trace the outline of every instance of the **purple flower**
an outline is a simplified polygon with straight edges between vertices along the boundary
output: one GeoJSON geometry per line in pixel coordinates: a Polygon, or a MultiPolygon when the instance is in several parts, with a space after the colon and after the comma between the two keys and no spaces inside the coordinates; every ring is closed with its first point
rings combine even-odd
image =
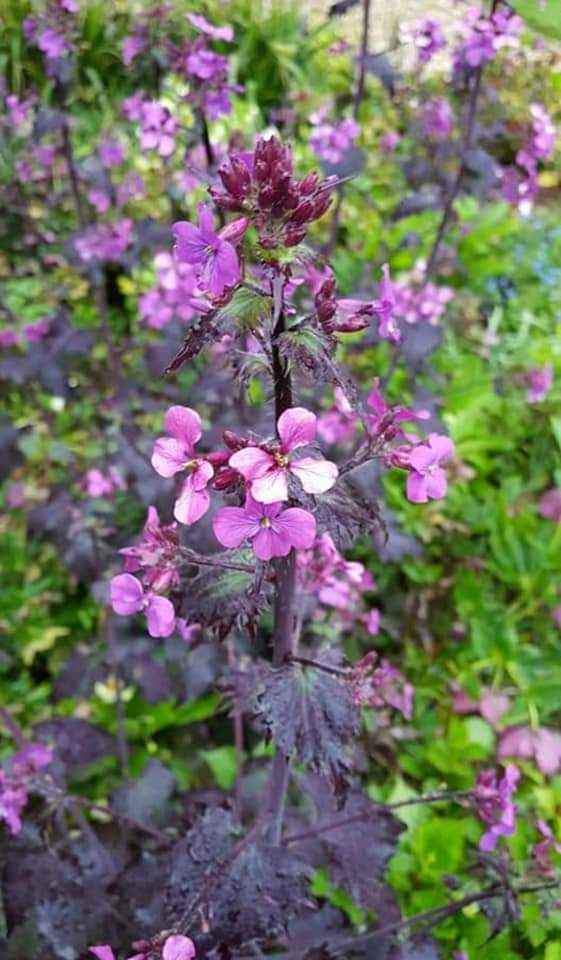
{"type": "Polygon", "coordinates": [[[123,218],[113,223],[96,225],[88,228],[75,238],[74,245],[79,257],[86,263],[104,261],[118,261],[131,242],[132,238],[133,222],[131,218],[123,218]]]}
{"type": "Polygon", "coordinates": [[[44,767],[51,763],[53,756],[52,749],[42,744],[36,744],[30,743],[9,759],[7,769],[0,769],[0,819],[5,820],[11,833],[15,835],[19,833],[22,827],[21,814],[27,802],[30,785],[29,780],[44,767]]]}
{"type": "Polygon", "coordinates": [[[448,138],[453,128],[454,116],[452,109],[448,101],[441,97],[430,99],[425,105],[422,112],[422,128],[425,135],[430,138],[436,140],[443,140],[448,138]]]}
{"type": "Polygon", "coordinates": [[[532,852],[532,856],[538,869],[544,876],[555,877],[555,871],[550,861],[550,854],[552,850],[561,855],[561,844],[555,840],[554,834],[548,824],[543,819],[537,819],[537,828],[542,837],[540,841],[533,846],[532,852]]]}
{"type": "Polygon", "coordinates": [[[379,144],[380,150],[385,154],[392,154],[402,138],[396,131],[389,131],[380,137],[379,144]]]}
{"type": "Polygon", "coordinates": [[[90,203],[94,206],[98,213],[103,214],[109,210],[111,203],[109,195],[103,190],[94,188],[94,189],[89,190],[87,196],[90,203]]]}
{"type": "Polygon", "coordinates": [[[113,610],[120,615],[127,616],[143,611],[146,616],[148,631],[151,637],[169,637],[175,628],[175,612],[172,604],[169,599],[157,595],[151,591],[145,593],[142,585],[138,579],[130,574],[125,573],[113,577],[110,583],[110,599],[113,610]]]}
{"type": "Polygon", "coordinates": [[[379,285],[379,298],[373,302],[372,307],[373,311],[379,322],[378,331],[378,336],[382,339],[387,339],[394,343],[398,343],[401,339],[401,333],[395,321],[395,310],[396,306],[395,287],[390,277],[389,265],[385,263],[382,267],[383,277],[379,285]]]}
{"type": "Polygon", "coordinates": [[[210,81],[216,80],[226,72],[228,64],[227,58],[203,46],[202,47],[196,46],[188,55],[186,59],[186,68],[188,73],[198,78],[199,80],[210,81]]]}
{"type": "Polygon", "coordinates": [[[150,505],[140,541],[135,546],[122,548],[119,552],[125,557],[124,572],[135,573],[142,570],[142,579],[145,587],[160,592],[179,585],[179,577],[177,566],[179,544],[177,530],[177,522],[162,526],[157,509],[150,505]]]}
{"type": "Polygon", "coordinates": [[[532,729],[524,726],[514,726],[508,728],[501,734],[497,754],[498,758],[517,757],[523,759],[533,759],[541,772],[547,775],[553,775],[558,772],[561,766],[561,735],[556,731],[545,728],[532,729]]]}
{"type": "Polygon", "coordinates": [[[37,45],[47,58],[53,60],[60,58],[68,51],[68,46],[64,36],[49,27],[38,33],[37,45]]]}
{"type": "Polygon", "coordinates": [[[123,39],[121,50],[123,62],[125,66],[129,67],[135,58],[146,49],[147,41],[143,36],[136,34],[128,35],[123,39]]]}
{"type": "Polygon", "coordinates": [[[447,479],[446,474],[441,464],[449,460],[454,454],[454,445],[450,438],[434,433],[430,433],[426,441],[414,447],[408,457],[410,472],[407,480],[406,493],[409,500],[414,503],[424,503],[431,499],[441,499],[446,495],[447,487],[447,479]]]}
{"type": "Polygon", "coordinates": [[[29,343],[37,343],[44,339],[49,333],[51,326],[51,322],[47,317],[25,326],[24,325],[23,332],[26,338],[29,343]]]}
{"type": "Polygon", "coordinates": [[[21,100],[16,95],[8,95],[5,99],[6,106],[8,111],[9,120],[11,124],[16,130],[26,122],[33,104],[33,99],[21,100]]]}
{"type": "Polygon", "coordinates": [[[219,510],[213,520],[213,528],[216,537],[221,544],[229,548],[237,548],[247,539],[251,540],[254,553],[260,560],[267,561],[275,557],[287,556],[292,548],[299,550],[309,548],[315,539],[316,525],[313,515],[307,511],[299,508],[289,508],[284,511],[282,503],[257,503],[248,492],[244,507],[225,507],[219,510]]]}
{"type": "Polygon", "coordinates": [[[413,38],[417,51],[418,59],[420,64],[425,64],[429,62],[435,54],[446,46],[446,41],[439,22],[431,19],[427,19],[417,23],[414,28],[413,34],[413,38]]]}
{"type": "Polygon", "coordinates": [[[232,27],[228,25],[222,27],[218,27],[212,24],[202,15],[194,13],[188,13],[187,18],[193,27],[200,32],[205,34],[215,40],[220,40],[228,42],[232,41],[234,37],[234,32],[232,27]]]}
{"type": "Polygon", "coordinates": [[[209,461],[195,454],[195,446],[202,434],[200,415],[190,408],[177,405],[169,408],[166,414],[164,424],[169,436],[160,438],[155,443],[151,462],[157,473],[162,477],[169,478],[181,471],[187,471],[189,475],[184,482],[178,498],[175,502],[174,515],[179,522],[190,525],[200,519],[208,510],[210,503],[210,497],[206,488],[214,473],[214,468],[209,461]]]}
{"type": "Polygon", "coordinates": [[[540,497],[538,505],[539,514],[544,517],[557,523],[561,523],[561,488],[552,488],[540,497]]]}
{"type": "Polygon", "coordinates": [[[303,408],[297,407],[285,411],[278,420],[277,429],[280,442],[267,449],[249,445],[230,456],[229,465],[240,473],[249,485],[252,498],[261,503],[273,503],[288,500],[288,474],[296,476],[307,493],[317,495],[325,492],[333,486],[338,476],[337,465],[327,460],[307,457],[293,460],[292,455],[294,450],[314,442],[316,436],[317,420],[314,414],[303,408]]]}
{"type": "Polygon", "coordinates": [[[110,138],[106,138],[100,144],[98,150],[101,161],[104,167],[109,168],[118,166],[123,162],[125,155],[125,151],[123,145],[117,140],[110,138]]]}
{"type": "Polygon", "coordinates": [[[157,101],[142,102],[140,109],[140,118],[141,128],[140,145],[143,150],[155,150],[164,158],[171,156],[175,149],[175,136],[178,126],[177,121],[171,114],[169,110],[157,101]]]}
{"type": "Polygon", "coordinates": [[[360,132],[360,126],[352,119],[346,119],[334,124],[326,123],[319,123],[314,129],[310,137],[310,146],[318,158],[332,164],[338,164],[353,145],[360,132]]]}
{"type": "Polygon", "coordinates": [[[351,671],[351,681],[354,700],[358,705],[374,707],[379,709],[388,706],[399,711],[406,719],[411,720],[413,713],[414,688],[405,678],[402,673],[384,658],[377,667],[377,655],[376,651],[371,651],[354,665],[351,671]]]}
{"type": "Polygon", "coordinates": [[[480,839],[479,848],[483,851],[488,852],[494,849],[500,837],[513,835],[515,828],[516,807],[511,800],[520,778],[520,772],[514,764],[509,764],[505,769],[504,777],[500,778],[495,770],[484,770],[478,776],[473,795],[478,815],[489,828],[480,839]]]}
{"type": "Polygon", "coordinates": [[[142,115],[142,108],[146,102],[145,95],[140,91],[126,98],[123,99],[121,106],[122,115],[129,121],[137,121],[141,119],[142,115]]]}
{"type": "Polygon", "coordinates": [[[547,364],[542,367],[533,368],[527,372],[524,379],[527,385],[526,398],[529,404],[538,403],[544,400],[551,388],[553,383],[553,368],[551,364],[547,364]]]}
{"type": "Polygon", "coordinates": [[[0,331],[0,348],[9,348],[18,345],[19,341],[18,336],[16,332],[7,328],[0,331]]]}
{"type": "Polygon", "coordinates": [[[195,957],[196,953],[195,945],[191,939],[182,935],[174,934],[167,938],[164,944],[162,952],[162,960],[191,960],[195,957]]]}
{"type": "Polygon", "coordinates": [[[354,436],[358,422],[358,418],[342,389],[337,386],[334,390],[334,405],[317,419],[317,432],[323,441],[330,444],[342,443],[354,436]]]}
{"type": "Polygon", "coordinates": [[[239,239],[245,231],[248,221],[243,217],[216,233],[214,229],[212,212],[207,205],[201,204],[199,208],[198,222],[197,226],[187,221],[176,222],[173,226],[173,233],[175,240],[174,255],[179,262],[187,263],[196,267],[200,286],[214,297],[221,297],[224,292],[237,284],[241,275],[237,252],[229,238],[239,239]]]}

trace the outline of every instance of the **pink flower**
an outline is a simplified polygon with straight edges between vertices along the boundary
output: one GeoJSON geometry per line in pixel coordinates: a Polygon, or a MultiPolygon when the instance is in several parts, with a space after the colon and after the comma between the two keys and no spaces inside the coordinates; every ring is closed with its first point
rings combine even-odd
{"type": "Polygon", "coordinates": [[[508,727],[501,735],[497,753],[500,760],[509,757],[517,757],[521,759],[534,759],[539,770],[546,775],[552,775],[558,772],[561,766],[561,735],[557,731],[541,728],[534,730],[528,727],[520,726],[508,727]]]}
{"type": "Polygon", "coordinates": [[[380,628],[380,611],[376,608],[372,608],[364,618],[364,624],[367,632],[373,635],[378,635],[380,628]]]}
{"type": "Polygon", "coordinates": [[[437,97],[427,102],[423,108],[422,119],[422,127],[423,131],[426,136],[435,140],[443,140],[448,138],[453,129],[454,115],[451,107],[447,100],[441,97],[437,97]]]}
{"type": "Polygon", "coordinates": [[[156,101],[143,102],[140,108],[141,133],[140,142],[142,150],[157,150],[160,156],[166,158],[172,155],[175,149],[175,135],[178,126],[177,121],[166,107],[156,101]]]}
{"type": "Polygon", "coordinates": [[[118,470],[114,467],[110,467],[106,475],[96,468],[88,470],[86,474],[84,483],[86,492],[93,498],[100,498],[111,497],[118,489],[122,490],[126,489],[126,484],[118,470]]]}
{"type": "Polygon", "coordinates": [[[526,398],[529,403],[538,403],[544,400],[551,388],[553,383],[553,368],[551,364],[547,364],[542,367],[533,368],[526,373],[525,377],[525,381],[527,385],[526,398]]]}
{"type": "Polygon", "coordinates": [[[68,46],[64,37],[51,28],[47,28],[38,35],[37,45],[48,59],[58,59],[68,52],[68,46]]]}
{"type": "Polygon", "coordinates": [[[546,876],[555,876],[555,871],[550,861],[550,854],[552,850],[561,855],[561,844],[555,840],[554,834],[548,824],[541,819],[537,819],[537,827],[543,839],[534,845],[532,851],[532,855],[539,871],[546,876]]]}
{"type": "Polygon", "coordinates": [[[234,32],[232,27],[228,25],[222,27],[218,27],[212,24],[202,15],[194,13],[188,13],[187,18],[194,28],[200,32],[205,34],[215,40],[220,40],[228,42],[232,41],[234,37],[234,32]]]}
{"type": "Polygon", "coordinates": [[[419,444],[410,452],[408,459],[410,470],[406,488],[407,498],[414,503],[424,503],[431,499],[442,499],[447,493],[447,476],[441,465],[452,457],[454,453],[454,446],[450,438],[432,432],[428,437],[426,442],[419,444]]]}
{"type": "Polygon", "coordinates": [[[125,155],[125,151],[123,145],[119,141],[112,138],[106,138],[99,144],[99,153],[100,159],[104,167],[111,168],[119,165],[123,162],[125,155]]]}
{"type": "Polygon", "coordinates": [[[177,222],[172,226],[175,240],[174,254],[178,261],[190,264],[197,268],[199,282],[204,290],[216,297],[221,297],[225,290],[234,287],[240,278],[240,267],[236,250],[231,240],[237,240],[242,236],[249,222],[243,217],[224,228],[218,233],[214,232],[212,212],[207,205],[201,204],[199,208],[198,226],[186,221],[177,222]]]}
{"type": "Polygon", "coordinates": [[[380,137],[379,144],[380,150],[385,154],[390,154],[395,150],[401,139],[401,137],[396,131],[389,131],[380,137]]]}
{"type": "Polygon", "coordinates": [[[229,548],[237,548],[247,539],[251,540],[254,553],[260,560],[267,561],[275,557],[287,556],[292,548],[299,550],[309,548],[315,539],[316,525],[313,515],[307,511],[299,508],[291,508],[283,510],[282,503],[258,503],[248,492],[244,507],[225,507],[219,510],[213,520],[214,533],[221,544],[229,548]]]}
{"type": "Polygon", "coordinates": [[[92,189],[88,191],[87,197],[90,203],[94,206],[98,213],[102,214],[107,212],[111,204],[110,196],[105,191],[98,189],[92,189]]]}
{"type": "Polygon", "coordinates": [[[356,430],[358,418],[345,394],[341,388],[337,386],[334,390],[334,404],[326,413],[317,418],[317,434],[327,443],[341,443],[353,437],[356,430]]]}
{"type": "Polygon", "coordinates": [[[473,793],[478,815],[490,828],[483,834],[479,843],[479,848],[483,851],[488,852],[494,849],[500,837],[513,835],[515,828],[516,807],[512,802],[511,798],[516,789],[520,776],[518,768],[513,764],[508,764],[505,770],[504,776],[500,780],[495,770],[484,770],[478,776],[473,793]]]}
{"type": "Polygon", "coordinates": [[[383,276],[379,286],[379,298],[373,302],[373,311],[379,321],[378,332],[378,336],[382,339],[387,339],[394,343],[398,343],[401,339],[401,333],[396,323],[395,318],[396,299],[395,294],[395,286],[391,280],[389,266],[387,263],[382,266],[382,272],[383,276]]]}
{"type": "Polygon", "coordinates": [[[557,523],[561,523],[561,488],[552,488],[543,494],[538,503],[538,510],[542,517],[549,519],[557,523]]]}
{"type": "Polygon", "coordinates": [[[51,763],[53,756],[52,749],[42,744],[36,744],[30,743],[8,760],[9,770],[0,769],[0,819],[5,820],[11,833],[16,836],[20,831],[22,826],[21,815],[28,798],[29,785],[28,781],[44,767],[51,763]]]}
{"type": "Polygon", "coordinates": [[[110,599],[113,610],[119,615],[126,616],[145,611],[149,635],[153,637],[169,637],[175,628],[175,613],[172,603],[166,598],[155,594],[151,591],[145,593],[142,585],[138,579],[130,574],[126,573],[113,577],[110,583],[110,599]]]}
{"type": "Polygon", "coordinates": [[[228,464],[238,471],[250,485],[251,493],[254,499],[261,503],[271,503],[288,500],[288,477],[290,473],[297,477],[306,493],[317,495],[325,492],[333,486],[338,476],[338,470],[335,464],[324,459],[306,458],[292,460],[292,452],[297,448],[308,445],[315,440],[317,423],[315,415],[304,408],[296,407],[284,412],[278,420],[277,429],[280,441],[270,449],[254,446],[248,446],[232,455],[228,464]]]}
{"type": "Polygon", "coordinates": [[[157,592],[161,592],[179,584],[179,575],[177,571],[177,561],[179,544],[176,523],[162,526],[157,509],[150,505],[140,541],[136,545],[124,548],[119,551],[124,557],[124,572],[135,573],[142,570],[142,579],[145,586],[157,592]]]}
{"type": "Polygon", "coordinates": [[[212,81],[218,79],[227,69],[228,63],[227,58],[205,47],[196,46],[189,54],[186,59],[186,68],[188,73],[196,77],[200,80],[212,81]]]}
{"type": "Polygon", "coordinates": [[[389,706],[399,711],[408,720],[412,719],[413,711],[414,688],[405,678],[400,671],[384,659],[376,667],[377,657],[376,651],[371,651],[354,665],[351,671],[351,681],[354,701],[359,705],[372,707],[380,709],[389,706]]]}
{"type": "Polygon", "coordinates": [[[142,36],[133,34],[124,37],[121,48],[123,62],[126,67],[130,66],[133,60],[145,49],[147,44],[145,39],[142,36]]]}
{"type": "Polygon", "coordinates": [[[196,953],[195,945],[191,939],[182,935],[171,935],[165,941],[162,953],[162,960],[191,960],[195,957],[196,953]]]}
{"type": "Polygon", "coordinates": [[[209,481],[214,476],[214,468],[209,461],[195,454],[195,446],[202,434],[201,421],[199,415],[193,409],[177,405],[169,408],[165,417],[164,426],[170,436],[157,439],[155,443],[151,462],[157,473],[162,477],[169,478],[181,471],[188,471],[189,475],[183,485],[179,496],[175,503],[174,515],[182,524],[191,525],[201,518],[208,510],[210,503],[210,497],[206,488],[209,481]]]}

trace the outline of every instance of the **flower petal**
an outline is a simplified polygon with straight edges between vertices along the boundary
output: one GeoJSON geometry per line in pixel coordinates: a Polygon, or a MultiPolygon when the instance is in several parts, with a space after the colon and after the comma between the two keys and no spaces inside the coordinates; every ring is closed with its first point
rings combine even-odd
{"type": "Polygon", "coordinates": [[[204,262],[206,254],[207,244],[198,227],[187,221],[181,221],[173,224],[172,231],[175,240],[174,253],[176,260],[196,265],[204,262]]]}
{"type": "Polygon", "coordinates": [[[298,477],[305,492],[312,494],[322,494],[334,486],[338,476],[338,467],[332,462],[324,459],[302,458],[291,463],[289,467],[291,473],[298,477]]]}
{"type": "Polygon", "coordinates": [[[204,460],[199,460],[197,467],[191,475],[191,483],[194,490],[199,491],[203,490],[207,485],[209,481],[214,475],[214,469],[208,461],[204,460]]]}
{"type": "Polygon", "coordinates": [[[157,439],[154,445],[151,461],[153,467],[158,474],[162,477],[169,478],[185,468],[185,464],[191,458],[191,452],[190,448],[184,441],[171,437],[163,437],[157,439]]]}
{"type": "Polygon", "coordinates": [[[199,520],[207,511],[210,505],[210,495],[206,489],[198,490],[193,486],[192,477],[189,477],[183,485],[179,496],[175,502],[174,509],[174,516],[180,522],[186,525],[191,525],[199,520]]]}
{"type": "Polygon", "coordinates": [[[408,475],[406,485],[406,495],[409,501],[415,503],[426,503],[428,500],[426,477],[415,471],[411,471],[408,475]]]}
{"type": "Polygon", "coordinates": [[[276,468],[268,471],[265,475],[254,480],[251,485],[251,494],[256,501],[265,504],[272,504],[289,499],[288,498],[287,471],[281,468],[276,468]]]}
{"type": "Polygon", "coordinates": [[[230,466],[239,472],[247,480],[251,481],[263,476],[274,466],[275,460],[271,454],[257,447],[249,446],[233,454],[228,461],[230,466]]]}
{"type": "Polygon", "coordinates": [[[435,453],[439,462],[443,462],[453,457],[455,450],[453,441],[448,437],[444,435],[440,435],[432,432],[428,437],[428,442],[431,448],[435,453]]]}
{"type": "Polygon", "coordinates": [[[217,512],[213,519],[213,530],[218,541],[224,546],[231,548],[237,548],[248,538],[256,535],[260,529],[259,520],[250,516],[245,509],[237,507],[224,507],[217,512]]]}
{"type": "Polygon", "coordinates": [[[191,939],[182,935],[172,935],[165,940],[162,955],[162,960],[192,960],[195,956],[196,952],[194,943],[191,939]]]}
{"type": "Polygon", "coordinates": [[[125,573],[120,575],[113,577],[110,583],[110,599],[113,610],[120,615],[130,615],[140,611],[143,606],[144,597],[142,584],[137,578],[128,573],[125,573]]]}
{"type": "Polygon", "coordinates": [[[208,258],[201,275],[201,283],[213,296],[220,297],[226,288],[233,287],[240,278],[240,271],[238,258],[235,248],[229,243],[221,240],[216,250],[208,258]]]}
{"type": "Polygon", "coordinates": [[[290,451],[296,448],[314,442],[316,435],[316,417],[312,412],[300,407],[294,407],[285,411],[280,417],[277,424],[278,433],[285,451],[290,451]]]}
{"type": "Polygon", "coordinates": [[[158,596],[152,596],[149,601],[146,611],[146,615],[148,630],[151,637],[169,637],[175,628],[175,613],[174,608],[170,600],[164,597],[158,596]]]}
{"type": "Polygon", "coordinates": [[[165,416],[164,425],[166,432],[171,436],[183,441],[192,448],[198,441],[202,434],[202,428],[201,419],[198,413],[191,408],[179,405],[176,405],[169,408],[165,416]]]}
{"type": "Polygon", "coordinates": [[[100,945],[98,946],[89,947],[89,952],[93,954],[99,960],[115,960],[115,955],[112,949],[109,945],[100,945]]]}
{"type": "Polygon", "coordinates": [[[438,454],[433,448],[425,444],[419,444],[409,453],[409,462],[412,468],[418,473],[423,474],[433,465],[438,461],[438,454]]]}
{"type": "Polygon", "coordinates": [[[290,546],[296,549],[309,549],[312,545],[316,536],[316,522],[314,516],[308,511],[298,508],[289,508],[281,513],[274,522],[273,527],[277,529],[286,539],[290,546]]]}
{"type": "Polygon", "coordinates": [[[253,547],[255,554],[260,560],[267,561],[274,557],[285,556],[290,552],[291,546],[286,536],[281,532],[276,531],[271,527],[261,527],[252,542],[253,547]]]}
{"type": "Polygon", "coordinates": [[[425,486],[428,497],[432,499],[441,499],[446,495],[447,489],[447,479],[445,471],[441,467],[437,467],[425,477],[425,486]]]}

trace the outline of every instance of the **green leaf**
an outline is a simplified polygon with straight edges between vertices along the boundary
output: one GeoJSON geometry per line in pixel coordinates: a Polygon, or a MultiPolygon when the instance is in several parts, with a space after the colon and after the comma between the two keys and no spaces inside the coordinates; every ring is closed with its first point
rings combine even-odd
{"type": "Polygon", "coordinates": [[[518,14],[535,30],[550,38],[561,39],[561,0],[547,0],[543,4],[536,0],[512,0],[512,5],[518,14]]]}
{"type": "Polygon", "coordinates": [[[219,787],[224,790],[228,790],[232,788],[235,782],[237,774],[237,761],[235,748],[231,746],[223,746],[208,750],[201,751],[203,757],[209,766],[219,787]]]}

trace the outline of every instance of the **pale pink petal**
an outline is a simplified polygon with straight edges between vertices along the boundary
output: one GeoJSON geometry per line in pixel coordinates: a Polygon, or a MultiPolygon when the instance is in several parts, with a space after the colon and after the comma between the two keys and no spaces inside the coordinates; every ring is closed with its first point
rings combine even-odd
{"type": "Polygon", "coordinates": [[[280,501],[288,500],[287,472],[282,468],[271,469],[266,475],[254,480],[251,485],[251,493],[254,499],[258,502],[266,504],[273,504],[280,501]]]}
{"type": "Polygon", "coordinates": [[[154,596],[150,598],[146,611],[146,615],[148,630],[151,637],[167,637],[171,635],[175,628],[175,612],[171,601],[164,597],[158,596],[154,596]]]}
{"type": "Polygon", "coordinates": [[[433,465],[438,461],[438,456],[436,451],[430,447],[424,444],[420,444],[412,450],[409,456],[409,462],[412,468],[419,473],[423,474],[433,465]]]}
{"type": "Polygon", "coordinates": [[[455,450],[453,441],[447,436],[432,433],[427,437],[431,448],[435,451],[439,462],[445,461],[451,458],[454,454],[455,450]]]}
{"type": "Polygon", "coordinates": [[[166,432],[171,436],[183,441],[191,447],[191,450],[202,436],[202,428],[201,419],[198,413],[194,409],[178,405],[169,408],[165,417],[164,424],[166,432]]]}
{"type": "Polygon", "coordinates": [[[291,463],[289,467],[291,473],[295,475],[300,481],[305,492],[311,494],[317,495],[323,493],[332,488],[336,481],[338,476],[338,467],[332,462],[324,459],[302,458],[291,463]]]}
{"type": "Polygon", "coordinates": [[[198,462],[197,467],[191,475],[191,482],[194,489],[198,491],[203,490],[207,485],[209,481],[214,475],[214,469],[210,463],[204,459],[198,462]]]}
{"type": "Polygon", "coordinates": [[[497,755],[499,759],[512,756],[524,759],[531,759],[534,755],[534,736],[533,731],[528,727],[517,726],[507,728],[501,735],[498,747],[497,755]]]}
{"type": "Polygon", "coordinates": [[[224,546],[231,548],[237,548],[248,538],[256,535],[260,531],[259,519],[251,517],[245,509],[237,507],[224,507],[219,510],[213,519],[213,530],[218,541],[224,546]]]}
{"type": "Polygon", "coordinates": [[[425,476],[426,492],[430,499],[441,499],[446,495],[447,489],[447,479],[445,471],[442,468],[439,467],[435,468],[425,476]]]}
{"type": "Polygon", "coordinates": [[[207,511],[210,505],[210,495],[206,489],[198,490],[193,486],[192,477],[189,477],[183,485],[179,496],[175,502],[174,509],[174,516],[180,522],[186,525],[191,525],[199,520],[207,511]]]}
{"type": "Polygon", "coordinates": [[[541,772],[547,775],[552,775],[558,772],[560,766],[561,756],[561,735],[555,732],[542,728],[535,732],[534,737],[536,763],[541,772]]]}
{"type": "Polygon", "coordinates": [[[165,942],[162,953],[162,960],[192,960],[195,956],[196,952],[194,943],[191,939],[182,935],[171,935],[165,942]]]}
{"type": "Polygon", "coordinates": [[[151,461],[153,467],[160,476],[167,478],[171,477],[183,469],[191,457],[191,452],[190,448],[184,441],[171,437],[163,437],[157,439],[154,445],[151,461]]]}
{"type": "Polygon", "coordinates": [[[282,512],[274,522],[274,526],[286,539],[290,546],[296,549],[309,549],[312,545],[316,536],[316,522],[314,516],[308,511],[298,508],[290,508],[282,512]]]}
{"type": "Polygon", "coordinates": [[[290,552],[291,546],[287,538],[281,533],[276,531],[271,527],[261,527],[252,542],[253,548],[256,555],[260,560],[267,561],[274,557],[285,556],[290,552]]]}
{"type": "Polygon", "coordinates": [[[139,580],[135,577],[128,573],[124,573],[117,576],[113,577],[110,583],[110,595],[111,605],[114,611],[120,615],[130,615],[140,611],[143,606],[143,589],[139,580]]]}
{"type": "Polygon", "coordinates": [[[408,474],[406,485],[406,494],[409,501],[413,503],[426,503],[428,500],[426,481],[426,477],[415,471],[413,471],[408,474]]]}
{"type": "Polygon", "coordinates": [[[280,417],[277,424],[278,433],[285,451],[290,451],[296,448],[310,443],[315,440],[317,419],[313,413],[301,407],[294,407],[285,411],[280,417]]]}
{"type": "Polygon", "coordinates": [[[274,457],[269,453],[257,447],[249,446],[233,454],[229,460],[229,465],[240,473],[247,480],[251,481],[263,476],[275,465],[274,457]]]}
{"type": "Polygon", "coordinates": [[[102,945],[98,946],[94,946],[89,948],[89,952],[93,954],[99,960],[115,960],[115,955],[111,947],[107,945],[102,945]]]}

